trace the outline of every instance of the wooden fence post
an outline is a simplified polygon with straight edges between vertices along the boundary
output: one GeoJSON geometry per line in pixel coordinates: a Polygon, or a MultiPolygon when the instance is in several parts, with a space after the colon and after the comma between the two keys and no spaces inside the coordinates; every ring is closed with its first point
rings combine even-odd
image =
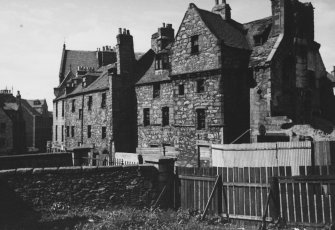
{"type": "Polygon", "coordinates": [[[277,220],[280,218],[280,207],[279,188],[279,182],[277,177],[273,177],[271,178],[270,179],[270,190],[271,196],[269,202],[269,208],[271,215],[272,219],[276,221],[277,220]]]}

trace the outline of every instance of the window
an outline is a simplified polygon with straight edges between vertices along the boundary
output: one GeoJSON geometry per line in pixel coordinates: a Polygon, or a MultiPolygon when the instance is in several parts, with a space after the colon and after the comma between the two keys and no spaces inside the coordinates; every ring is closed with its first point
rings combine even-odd
{"type": "Polygon", "coordinates": [[[71,127],[71,137],[74,137],[75,129],[74,128],[76,127],[72,126],[71,127]]]}
{"type": "Polygon", "coordinates": [[[143,108],[143,122],[144,126],[146,126],[150,125],[150,110],[149,108],[145,108],[144,110],[143,108]]]}
{"type": "Polygon", "coordinates": [[[178,94],[180,95],[184,95],[184,85],[179,85],[178,88],[178,94]]]}
{"type": "Polygon", "coordinates": [[[162,126],[168,126],[169,124],[169,107],[163,107],[162,110],[162,126]]]}
{"type": "Polygon", "coordinates": [[[87,138],[91,138],[91,125],[88,125],[87,128],[87,138]]]}
{"type": "Polygon", "coordinates": [[[158,54],[157,56],[156,54],[155,61],[155,69],[157,70],[164,69],[168,69],[169,65],[169,59],[167,54],[158,54]]]}
{"type": "Polygon", "coordinates": [[[41,105],[41,102],[38,100],[34,100],[33,103],[35,105],[41,105]]]}
{"type": "Polygon", "coordinates": [[[203,93],[205,90],[204,81],[202,78],[201,80],[197,80],[197,93],[203,93]]]}
{"type": "Polygon", "coordinates": [[[88,110],[91,111],[92,109],[92,96],[89,96],[88,98],[87,107],[88,105],[88,110]]]}
{"type": "Polygon", "coordinates": [[[205,114],[205,109],[198,109],[196,110],[197,116],[197,130],[201,130],[205,129],[205,119],[206,121],[205,114]]]}
{"type": "Polygon", "coordinates": [[[6,123],[1,123],[0,128],[0,133],[5,133],[6,131],[6,123]]]}
{"type": "Polygon", "coordinates": [[[101,102],[101,108],[105,108],[106,106],[106,93],[102,93],[101,102]]]}
{"type": "Polygon", "coordinates": [[[79,119],[82,119],[83,115],[82,117],[83,113],[82,109],[79,109],[79,119]]]}
{"type": "Polygon", "coordinates": [[[195,35],[191,37],[191,54],[197,54],[199,51],[199,40],[198,42],[199,36],[197,35],[195,35]]]}
{"type": "Polygon", "coordinates": [[[75,99],[73,99],[72,102],[72,109],[71,110],[73,114],[75,111],[75,99]]]}
{"type": "Polygon", "coordinates": [[[160,96],[160,85],[161,84],[157,83],[153,85],[153,98],[156,98],[160,96]]]}
{"type": "Polygon", "coordinates": [[[63,143],[64,139],[64,127],[62,124],[61,131],[61,140],[63,143]]]}
{"type": "Polygon", "coordinates": [[[64,117],[64,101],[62,101],[62,117],[64,117]]]}
{"type": "Polygon", "coordinates": [[[58,139],[58,127],[56,124],[55,129],[55,141],[59,140],[58,139]]]}
{"type": "Polygon", "coordinates": [[[70,127],[68,125],[66,128],[66,137],[70,137],[70,127]]]}
{"type": "Polygon", "coordinates": [[[58,102],[57,101],[55,106],[56,108],[56,119],[58,116],[58,102]]]}
{"type": "Polygon", "coordinates": [[[105,139],[106,137],[106,127],[102,127],[102,139],[105,139]]]}

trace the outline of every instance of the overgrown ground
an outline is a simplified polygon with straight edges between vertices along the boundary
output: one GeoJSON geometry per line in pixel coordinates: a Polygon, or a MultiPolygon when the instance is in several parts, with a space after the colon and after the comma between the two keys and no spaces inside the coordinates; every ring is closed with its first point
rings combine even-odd
{"type": "MultiPolygon", "coordinates": [[[[70,207],[63,203],[54,203],[50,209],[39,210],[39,214],[33,215],[27,218],[13,221],[6,226],[0,226],[0,229],[9,230],[15,229],[26,230],[98,230],[121,229],[146,229],[187,230],[230,229],[260,229],[260,224],[246,226],[241,224],[236,224],[227,223],[227,219],[217,216],[209,216],[201,221],[201,213],[182,210],[174,211],[148,208],[140,209],[125,207],[118,207],[108,210],[94,210],[86,208],[76,208],[70,207]]],[[[268,225],[266,229],[278,229],[278,228],[268,225]]],[[[304,228],[280,228],[283,229],[306,229],[304,228]]]]}
{"type": "Polygon", "coordinates": [[[13,221],[6,227],[0,228],[0,229],[47,230],[57,229],[58,230],[96,230],[119,229],[155,229],[182,230],[223,229],[257,229],[255,228],[246,228],[228,223],[224,218],[212,216],[201,220],[201,214],[196,212],[184,211],[180,210],[178,211],[144,208],[146,209],[140,209],[125,207],[116,207],[110,210],[93,210],[86,208],[76,208],[70,207],[63,203],[55,203],[50,209],[40,210],[38,215],[31,215],[31,217],[20,221],[13,221]]]}

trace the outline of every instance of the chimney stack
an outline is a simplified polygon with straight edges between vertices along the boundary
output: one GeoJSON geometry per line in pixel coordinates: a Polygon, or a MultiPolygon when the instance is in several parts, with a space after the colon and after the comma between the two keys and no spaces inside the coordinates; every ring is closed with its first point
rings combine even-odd
{"type": "Polygon", "coordinates": [[[226,3],[226,0],[222,0],[222,2],[223,3],[219,4],[219,0],[215,0],[215,5],[212,10],[213,13],[217,13],[217,14],[221,15],[221,17],[225,20],[230,20],[231,18],[231,9],[229,5],[229,4],[226,3]]]}
{"type": "MultiPolygon", "coordinates": [[[[117,74],[120,75],[130,75],[133,71],[133,66],[135,59],[134,49],[133,42],[133,38],[131,34],[130,35],[130,31],[124,28],[123,33],[119,33],[117,36],[116,54],[117,60],[117,74]]],[[[119,29],[119,32],[123,30],[119,29]]]]}

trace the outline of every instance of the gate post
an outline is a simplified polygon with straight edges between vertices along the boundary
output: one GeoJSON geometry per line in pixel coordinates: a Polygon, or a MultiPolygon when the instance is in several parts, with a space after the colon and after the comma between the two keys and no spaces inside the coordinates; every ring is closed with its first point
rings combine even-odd
{"type": "Polygon", "coordinates": [[[146,160],[146,164],[147,163],[155,164],[154,165],[158,170],[158,183],[159,191],[161,196],[157,202],[162,208],[173,208],[174,204],[174,191],[173,193],[174,188],[173,184],[174,180],[174,164],[175,160],[174,158],[164,157],[157,158],[159,159],[146,160]]]}

